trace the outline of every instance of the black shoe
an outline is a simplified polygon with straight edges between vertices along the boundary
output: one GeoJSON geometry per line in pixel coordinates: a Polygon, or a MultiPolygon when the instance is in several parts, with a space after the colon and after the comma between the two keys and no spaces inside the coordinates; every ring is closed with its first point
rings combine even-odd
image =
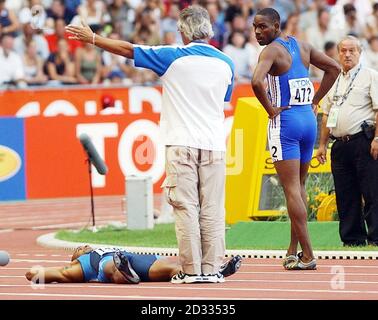
{"type": "Polygon", "coordinates": [[[235,273],[240,268],[241,264],[242,258],[240,255],[236,255],[226,262],[221,266],[219,272],[225,277],[227,277],[235,273]]]}
{"type": "Polygon", "coordinates": [[[117,250],[113,255],[113,260],[116,268],[117,268],[127,281],[129,283],[133,284],[137,284],[140,282],[140,278],[137,274],[133,269],[128,259],[121,251],[117,250]]]}
{"type": "Polygon", "coordinates": [[[362,241],[358,241],[356,242],[344,242],[343,245],[345,247],[361,247],[366,246],[366,241],[360,242],[362,241]]]}

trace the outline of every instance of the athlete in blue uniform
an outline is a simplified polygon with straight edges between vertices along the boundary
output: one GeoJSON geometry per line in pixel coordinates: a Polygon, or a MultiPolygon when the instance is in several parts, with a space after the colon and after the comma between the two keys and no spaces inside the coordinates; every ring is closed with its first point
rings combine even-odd
{"type": "Polygon", "coordinates": [[[316,264],[311,245],[307,227],[307,206],[305,184],[316,138],[317,124],[315,115],[318,103],[332,86],[338,75],[340,69],[336,62],[308,44],[298,42],[295,38],[284,35],[280,29],[280,17],[277,11],[271,8],[266,8],[256,14],[253,25],[255,30],[256,38],[260,45],[267,45],[261,53],[252,81],[252,86],[255,94],[269,115],[268,138],[270,153],[285,194],[288,212],[291,222],[291,241],[283,264],[286,269],[316,269],[316,264]],[[314,65],[325,72],[318,91],[314,93],[314,88],[309,78],[309,64],[314,65]],[[297,253],[298,240],[303,252],[297,253]],[[268,91],[265,89],[267,80],[268,91]]]}
{"type": "MultiPolygon", "coordinates": [[[[94,249],[87,245],[78,247],[74,252],[69,265],[62,267],[33,268],[29,271],[25,275],[28,280],[37,283],[50,283],[54,282],[69,283],[97,282],[106,283],[129,284],[136,284],[140,282],[149,282],[170,281],[172,276],[180,272],[180,268],[178,264],[170,259],[156,255],[144,254],[136,254],[114,248],[104,248],[94,249]]],[[[242,258],[237,255],[224,263],[219,272],[225,277],[232,275],[240,268],[242,258]]]]}

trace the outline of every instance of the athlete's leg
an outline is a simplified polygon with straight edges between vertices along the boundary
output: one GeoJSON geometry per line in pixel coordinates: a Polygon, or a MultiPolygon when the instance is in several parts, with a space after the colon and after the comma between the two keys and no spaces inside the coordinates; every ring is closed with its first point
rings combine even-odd
{"type": "MultiPolygon", "coordinates": [[[[307,194],[306,192],[305,185],[308,174],[309,167],[310,163],[301,163],[300,166],[300,177],[301,193],[301,197],[307,211],[307,194]]],[[[298,243],[298,238],[295,232],[292,223],[291,225],[291,239],[289,247],[287,251],[288,256],[289,255],[296,255],[297,251],[298,243]]]]}
{"type": "Polygon", "coordinates": [[[155,261],[152,265],[149,270],[149,275],[150,281],[154,282],[161,281],[170,281],[172,277],[176,274],[178,274],[181,269],[177,262],[173,261],[168,258],[160,258],[155,261]]]}
{"type": "Polygon", "coordinates": [[[307,262],[313,260],[313,254],[309,236],[307,226],[307,210],[302,198],[302,187],[300,171],[300,160],[285,160],[283,161],[278,161],[274,163],[277,172],[284,190],[286,199],[288,212],[291,221],[292,231],[292,235],[294,232],[294,237],[291,242],[291,245],[295,246],[295,235],[303,251],[303,256],[302,261],[307,262]]]}

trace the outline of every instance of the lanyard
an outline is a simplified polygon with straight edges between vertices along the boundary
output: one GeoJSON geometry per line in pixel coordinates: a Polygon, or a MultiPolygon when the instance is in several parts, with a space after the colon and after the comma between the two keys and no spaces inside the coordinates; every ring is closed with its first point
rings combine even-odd
{"type": "Polygon", "coordinates": [[[353,75],[349,84],[346,90],[344,95],[337,95],[338,88],[340,79],[341,77],[341,72],[337,80],[335,91],[333,98],[333,101],[337,104],[335,105],[340,106],[344,103],[353,87],[352,86],[355,79],[361,69],[361,64],[360,64],[357,70],[353,75]],[[342,97],[341,98],[341,99],[338,98],[342,97]]]}

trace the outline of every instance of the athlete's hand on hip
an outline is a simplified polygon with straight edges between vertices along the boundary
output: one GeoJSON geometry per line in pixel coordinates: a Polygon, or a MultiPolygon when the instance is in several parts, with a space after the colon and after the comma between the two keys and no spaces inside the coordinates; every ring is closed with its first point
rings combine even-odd
{"type": "Polygon", "coordinates": [[[71,25],[66,26],[66,31],[72,35],[68,37],[70,38],[69,39],[82,41],[83,42],[91,43],[92,41],[93,36],[93,32],[87,23],[82,19],[81,22],[81,26],[76,26],[69,24],[71,25]]]}
{"type": "Polygon", "coordinates": [[[327,160],[327,150],[326,146],[319,146],[318,151],[317,149],[316,157],[320,164],[325,164],[327,160]]]}
{"type": "Polygon", "coordinates": [[[291,106],[287,106],[285,107],[274,107],[272,108],[272,112],[273,113],[269,114],[269,119],[273,119],[277,116],[284,111],[288,109],[291,109],[291,106]]]}

